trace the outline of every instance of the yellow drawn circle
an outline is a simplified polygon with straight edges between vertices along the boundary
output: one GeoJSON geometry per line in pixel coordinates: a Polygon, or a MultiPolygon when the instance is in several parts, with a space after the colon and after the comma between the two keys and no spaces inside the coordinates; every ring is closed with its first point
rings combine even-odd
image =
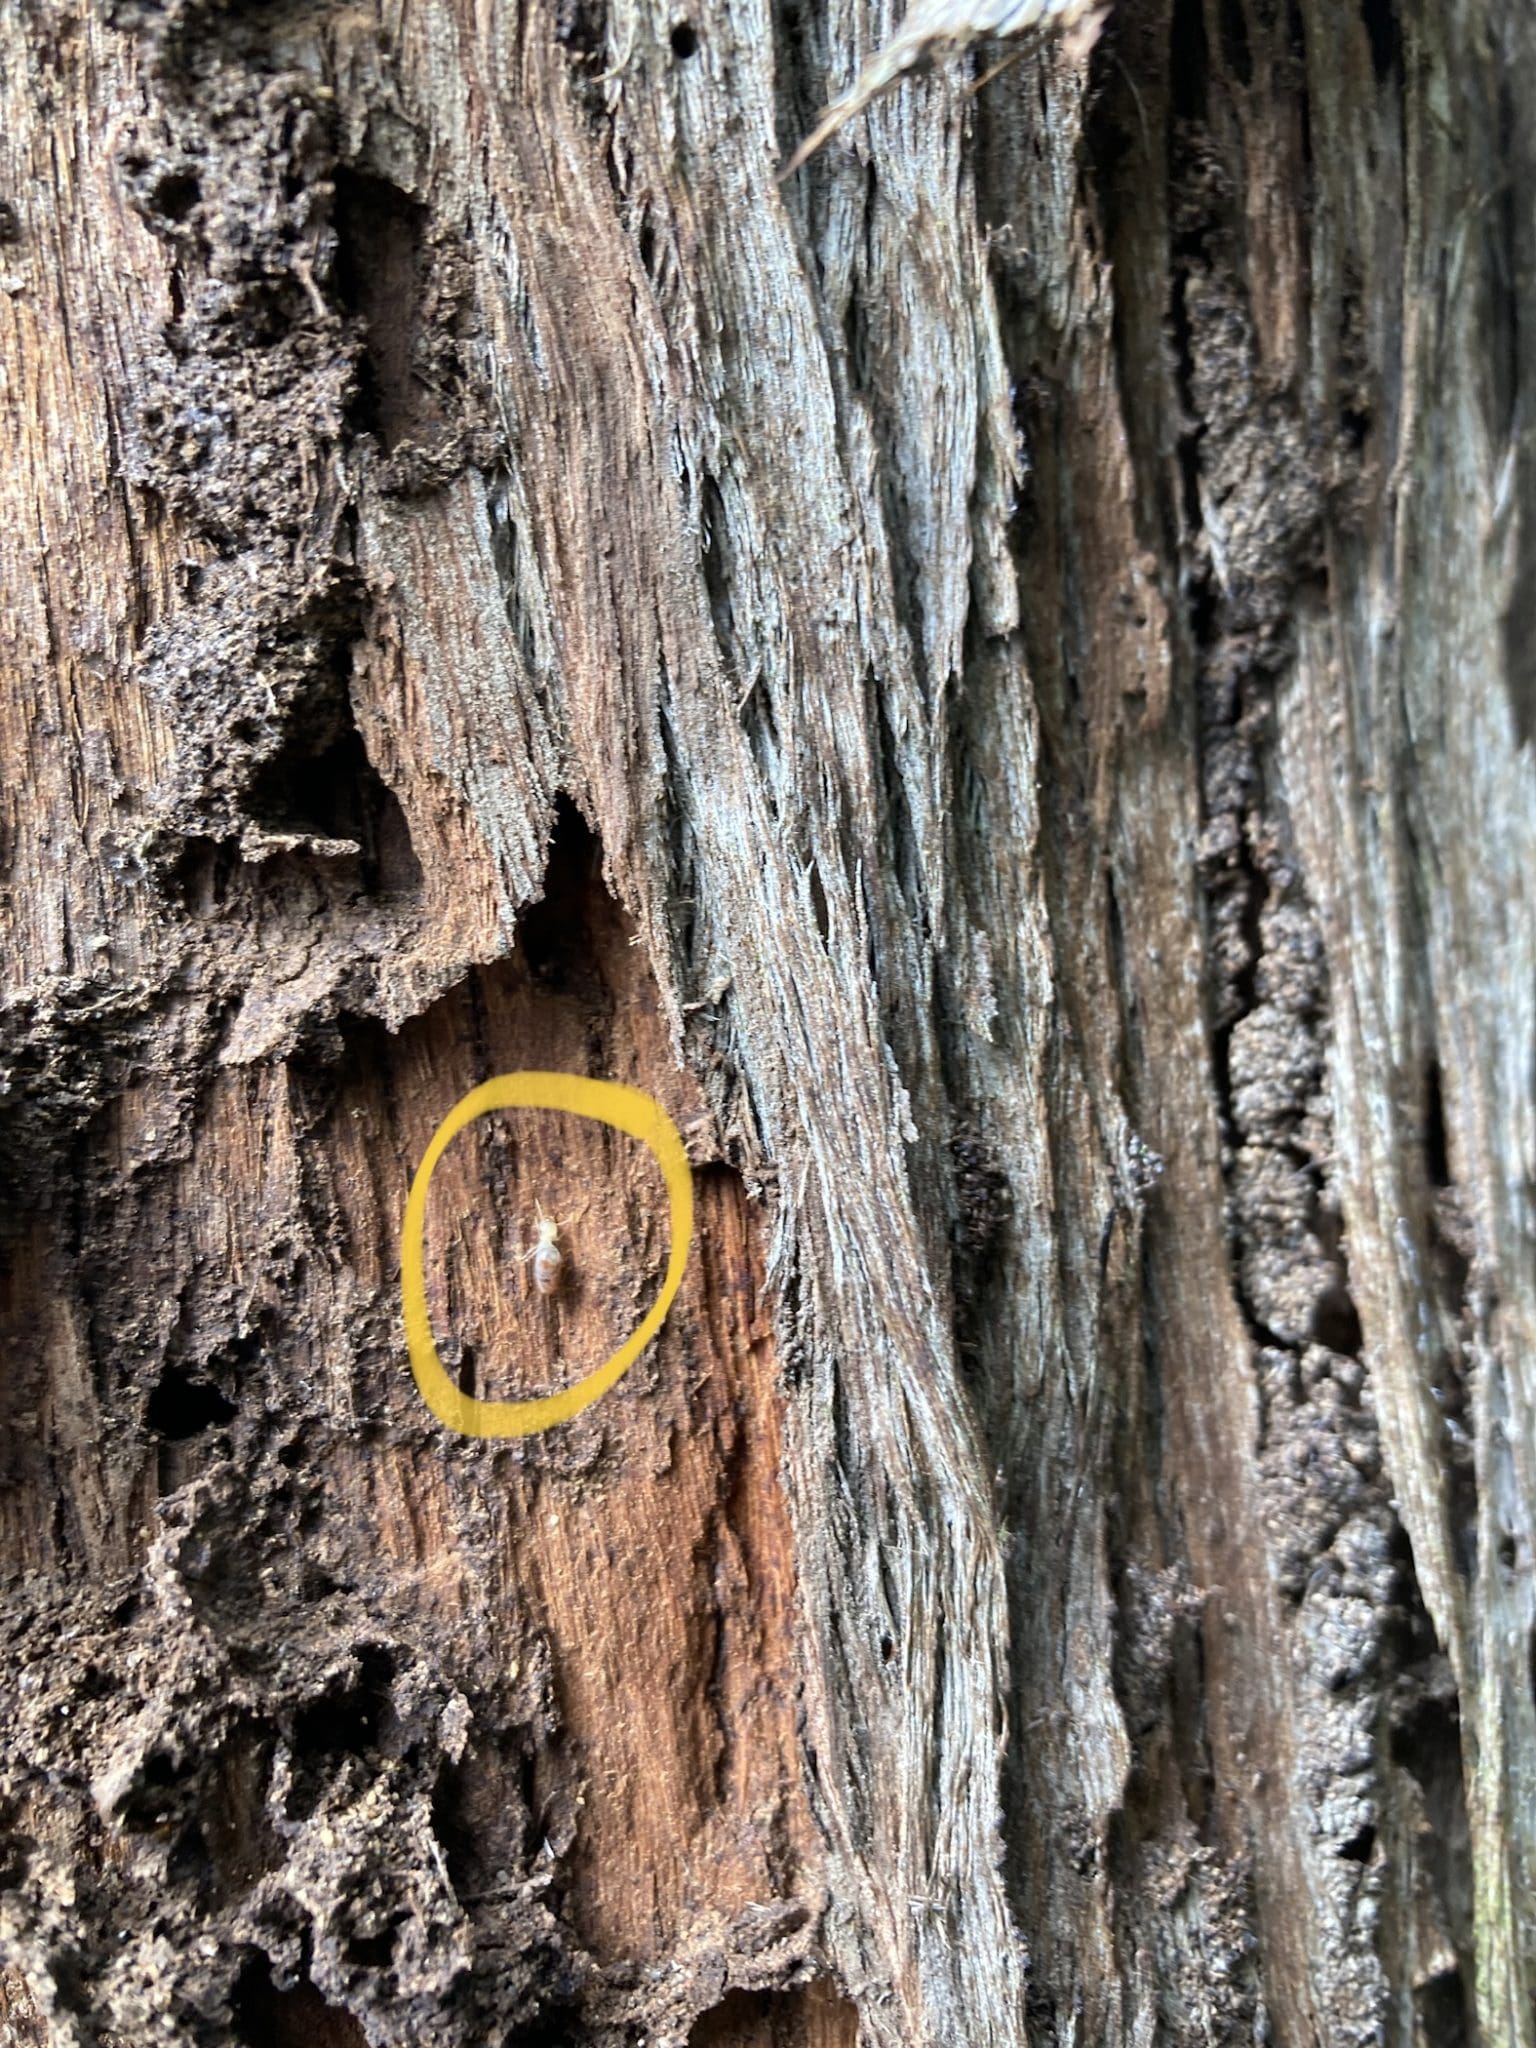
{"type": "Polygon", "coordinates": [[[676,1294],[686,1266],[693,1224],[692,1173],[679,1132],[660,1105],[641,1090],[622,1084],[551,1072],[524,1071],[495,1077],[464,1095],[437,1127],[413,1179],[404,1212],[402,1251],[402,1300],[405,1335],[414,1378],[423,1400],[437,1420],[465,1435],[481,1438],[532,1435],[576,1416],[616,1384],[660,1328],[676,1294]],[[661,1166],[671,1212],[669,1261],[657,1300],[629,1338],[604,1364],[554,1395],[518,1400],[480,1400],[457,1389],[443,1367],[434,1342],[425,1291],[424,1240],[428,1192],[434,1169],[454,1137],[478,1116],[503,1107],[561,1110],[607,1124],[645,1144],[661,1166]]]}

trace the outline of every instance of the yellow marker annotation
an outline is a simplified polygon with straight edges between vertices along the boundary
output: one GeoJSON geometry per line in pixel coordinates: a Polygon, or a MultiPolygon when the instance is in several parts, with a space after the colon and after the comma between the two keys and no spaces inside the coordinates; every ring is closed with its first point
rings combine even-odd
{"type": "Polygon", "coordinates": [[[402,1242],[402,1300],[405,1335],[415,1382],[427,1407],[441,1423],[469,1437],[529,1436],[575,1417],[613,1387],[660,1329],[678,1290],[687,1262],[693,1226],[692,1171],[679,1133],[665,1111],[649,1095],[628,1085],[551,1072],[522,1071],[493,1078],[461,1097],[434,1132],[411,1184],[404,1214],[402,1242]],[[645,1144],[661,1166],[670,1205],[670,1248],[667,1268],[657,1300],[629,1338],[605,1363],[566,1388],[548,1396],[513,1400],[480,1400],[457,1389],[443,1367],[434,1342],[425,1291],[424,1240],[427,1203],[432,1174],[454,1136],[483,1114],[505,1108],[560,1110],[605,1123],[645,1144]]]}

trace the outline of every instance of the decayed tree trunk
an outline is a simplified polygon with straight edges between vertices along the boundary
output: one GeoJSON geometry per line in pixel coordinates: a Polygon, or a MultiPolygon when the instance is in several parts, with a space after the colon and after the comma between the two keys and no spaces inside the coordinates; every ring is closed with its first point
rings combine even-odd
{"type": "MultiPolygon", "coordinates": [[[[709,2044],[707,2048],[1536,2043],[1536,922],[1536,140],[1536,17],[1510,0],[1122,0],[1093,53],[983,46],[899,85],[780,187],[778,166],[896,24],[888,8],[736,0],[41,0],[0,9],[0,328],[10,440],[0,475],[4,1226],[2,2034],[15,2043],[709,2044]],[[632,1082],[668,1109],[695,1162],[698,1220],[685,1287],[660,1338],[612,1394],[547,1435],[482,1442],[439,1428],[416,1395],[400,1338],[400,1214],[432,1129],[478,1081],[530,1067],[632,1082]]],[[[649,1155],[601,1126],[532,1109],[480,1118],[435,1175],[426,1254],[438,1348],[465,1393],[523,1395],[592,1369],[642,1316],[667,1258],[666,1202],[649,1155]],[[541,1207],[559,1222],[569,1284],[546,1301],[516,1262],[541,1207]]]]}

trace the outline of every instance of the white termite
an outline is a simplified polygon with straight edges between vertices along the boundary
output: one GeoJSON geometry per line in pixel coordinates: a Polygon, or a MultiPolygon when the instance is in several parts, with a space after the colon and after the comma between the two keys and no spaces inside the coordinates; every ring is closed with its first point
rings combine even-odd
{"type": "Polygon", "coordinates": [[[535,1244],[523,1257],[531,1263],[533,1284],[538,1292],[547,1297],[552,1296],[559,1290],[564,1270],[564,1256],[558,1244],[559,1231],[557,1223],[545,1213],[540,1205],[537,1211],[535,1244]]]}

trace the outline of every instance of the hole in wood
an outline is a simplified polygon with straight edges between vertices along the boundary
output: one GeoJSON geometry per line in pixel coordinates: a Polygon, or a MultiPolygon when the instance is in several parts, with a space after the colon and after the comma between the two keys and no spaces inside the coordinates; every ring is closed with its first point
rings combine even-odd
{"type": "Polygon", "coordinates": [[[288,1991],[274,1986],[269,1959],[258,1951],[240,1973],[232,2002],[235,2040],[245,2048],[366,2048],[366,2037],[359,2023],[350,2014],[329,2005],[310,1982],[303,1982],[288,1991]]]}
{"type": "Polygon", "coordinates": [[[168,1365],[164,1369],[147,1403],[146,1420],[149,1428],[165,1439],[174,1442],[186,1441],[210,1427],[230,1421],[237,1412],[236,1406],[211,1382],[193,1377],[177,1367],[168,1365]]]}
{"type": "Polygon", "coordinates": [[[358,847],[363,885],[369,895],[385,898],[407,898],[419,892],[422,876],[403,808],[370,761],[360,733],[348,718],[341,731],[317,745],[312,734],[297,732],[258,775],[251,788],[247,807],[255,822],[271,830],[353,842],[358,847]]]}
{"type": "Polygon", "coordinates": [[[696,2021],[689,2035],[689,2048],[853,2048],[858,2038],[858,2011],[824,1981],[780,1992],[733,1991],[696,2021]]]}
{"type": "Polygon", "coordinates": [[[336,233],[335,286],[343,306],[362,321],[367,343],[358,369],[359,389],[355,410],[358,426],[377,435],[387,450],[416,429],[425,390],[419,391],[412,364],[425,292],[423,269],[424,209],[407,194],[386,180],[342,167],[336,173],[333,218],[336,233]]]}

